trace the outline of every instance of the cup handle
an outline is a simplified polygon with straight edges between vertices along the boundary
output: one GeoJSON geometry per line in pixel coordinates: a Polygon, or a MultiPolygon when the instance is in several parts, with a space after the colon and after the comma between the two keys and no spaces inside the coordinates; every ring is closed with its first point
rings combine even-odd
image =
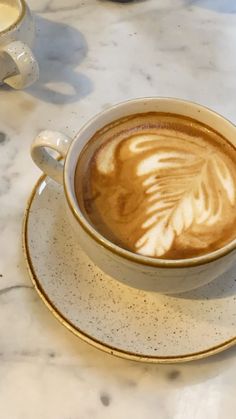
{"type": "Polygon", "coordinates": [[[38,64],[30,48],[24,43],[20,41],[15,41],[6,45],[2,49],[14,62],[18,72],[18,74],[14,74],[6,77],[3,81],[15,89],[22,89],[31,85],[38,79],[39,75],[39,71],[38,64]]]}
{"type": "Polygon", "coordinates": [[[62,133],[55,131],[42,131],[35,139],[31,147],[31,156],[36,165],[47,175],[60,184],[63,184],[63,173],[64,161],[60,161],[66,157],[69,147],[72,141],[70,137],[67,136],[62,133]],[[49,153],[48,149],[54,150],[59,154],[60,160],[49,153]]]}

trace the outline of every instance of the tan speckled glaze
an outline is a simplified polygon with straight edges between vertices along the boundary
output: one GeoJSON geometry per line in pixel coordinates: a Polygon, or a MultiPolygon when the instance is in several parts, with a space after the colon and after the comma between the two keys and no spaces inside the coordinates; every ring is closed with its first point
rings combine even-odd
{"type": "Polygon", "coordinates": [[[16,21],[12,21],[12,24],[4,30],[0,32],[0,84],[5,83],[16,89],[22,89],[34,83],[38,79],[39,73],[38,65],[31,49],[33,44],[35,27],[33,17],[28,6],[27,5],[24,0],[9,0],[9,4],[19,11],[18,18],[16,21]]]}
{"type": "Polygon", "coordinates": [[[38,292],[52,313],[69,329],[84,340],[100,349],[115,355],[134,360],[150,362],[181,362],[201,358],[215,353],[235,344],[236,284],[236,275],[235,268],[224,276],[197,290],[175,296],[168,296],[139,290],[127,286],[102,273],[90,260],[81,249],[68,221],[65,210],[65,204],[62,187],[48,178],[42,178],[36,186],[31,197],[25,216],[23,240],[25,253],[31,278],[38,292]]]}
{"type": "Polygon", "coordinates": [[[79,155],[92,136],[104,126],[125,116],[147,112],[164,112],[187,116],[213,128],[235,146],[236,131],[235,126],[219,115],[197,104],[176,99],[175,98],[150,98],[136,99],[116,105],[96,116],[84,126],[73,140],[58,132],[44,131],[38,135],[32,146],[32,157],[37,165],[52,178],[63,185],[68,211],[68,218],[71,222],[76,239],[86,253],[96,265],[109,275],[128,285],[146,290],[172,294],[195,289],[210,282],[229,269],[236,260],[236,239],[217,250],[200,256],[184,259],[164,259],[149,257],[131,252],[113,243],[100,234],[88,221],[81,211],[75,195],[74,180],[76,167],[79,155]],[[64,164],[54,159],[47,151],[48,147],[57,151],[65,160],[64,164]]]}

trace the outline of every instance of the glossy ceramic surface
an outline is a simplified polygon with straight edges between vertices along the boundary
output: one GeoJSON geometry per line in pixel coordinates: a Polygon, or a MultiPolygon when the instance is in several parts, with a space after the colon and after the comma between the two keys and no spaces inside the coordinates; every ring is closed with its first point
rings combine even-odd
{"type": "Polygon", "coordinates": [[[167,296],[135,289],[122,284],[101,272],[90,260],[81,249],[67,220],[62,186],[43,176],[36,186],[31,196],[25,216],[23,236],[25,254],[31,278],[42,299],[59,321],[78,336],[100,349],[124,358],[150,362],[179,362],[201,358],[215,353],[234,345],[236,341],[235,331],[236,305],[236,273],[235,268],[223,276],[200,289],[176,296],[167,296]]]}
{"type": "Polygon", "coordinates": [[[3,31],[0,31],[0,84],[5,83],[16,89],[22,89],[31,85],[38,79],[39,71],[37,60],[35,58],[31,48],[33,45],[35,30],[34,19],[28,6],[24,0],[9,0],[9,5],[12,6],[20,12],[17,20],[12,22],[10,26],[3,31]]]}
{"type": "Polygon", "coordinates": [[[129,115],[146,112],[157,112],[172,113],[192,118],[213,128],[235,146],[235,139],[236,127],[222,116],[199,104],[175,98],[150,97],[148,98],[138,98],[117,104],[99,113],[85,124],[73,139],[57,131],[41,131],[32,143],[31,154],[34,161],[43,172],[59,183],[63,183],[68,209],[68,218],[71,223],[74,233],[79,241],[82,248],[95,264],[100,267],[103,271],[127,285],[150,291],[173,294],[189,291],[200,287],[210,282],[231,268],[236,260],[236,243],[235,239],[224,246],[212,252],[196,257],[185,259],[161,259],[138,254],[127,250],[116,245],[99,233],[85,217],[79,207],[74,188],[74,180],[77,163],[80,153],[95,133],[107,124],[129,115]],[[63,161],[59,161],[48,152],[48,148],[57,152],[63,161]]]}

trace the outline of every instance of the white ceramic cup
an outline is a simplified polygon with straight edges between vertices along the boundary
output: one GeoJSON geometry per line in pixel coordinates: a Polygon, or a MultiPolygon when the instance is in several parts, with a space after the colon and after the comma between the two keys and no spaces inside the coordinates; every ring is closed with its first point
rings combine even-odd
{"type": "Polygon", "coordinates": [[[76,166],[80,153],[93,135],[104,126],[118,119],[132,114],[148,112],[164,112],[182,115],[192,118],[212,127],[236,146],[236,127],[221,116],[208,109],[197,104],[181,100],[169,98],[142,98],[119,104],[97,115],[84,126],[80,130],[73,140],[58,132],[42,131],[33,143],[31,152],[34,162],[49,176],[57,182],[63,185],[68,211],[68,215],[79,243],[94,263],[111,276],[127,284],[138,288],[165,293],[178,293],[197,288],[211,281],[229,269],[236,258],[236,240],[213,252],[197,257],[180,260],[167,260],[148,257],[133,253],[114,244],[100,234],[95,229],[87,220],[79,208],[74,189],[74,179],[76,166]],[[64,160],[60,162],[49,154],[47,148],[56,150],[64,160]]]}
{"type": "Polygon", "coordinates": [[[38,65],[31,49],[34,38],[34,23],[32,15],[27,5],[24,0],[0,0],[0,80],[0,84],[5,83],[16,89],[22,89],[32,84],[38,79],[39,73],[38,65]]]}

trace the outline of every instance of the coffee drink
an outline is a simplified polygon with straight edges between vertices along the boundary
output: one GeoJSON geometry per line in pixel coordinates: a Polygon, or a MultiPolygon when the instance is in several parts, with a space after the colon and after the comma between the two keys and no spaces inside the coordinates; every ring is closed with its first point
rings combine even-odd
{"type": "Polygon", "coordinates": [[[4,3],[0,3],[0,32],[5,30],[13,24],[15,23],[19,16],[19,10],[18,8],[8,4],[4,3]]]}
{"type": "Polygon", "coordinates": [[[184,259],[202,255],[220,248],[236,237],[236,149],[224,138],[219,133],[195,120],[179,115],[155,112],[131,115],[107,125],[92,137],[80,155],[75,173],[75,191],[79,206],[87,219],[98,232],[115,244],[135,253],[151,257],[170,259],[184,259]]]}

